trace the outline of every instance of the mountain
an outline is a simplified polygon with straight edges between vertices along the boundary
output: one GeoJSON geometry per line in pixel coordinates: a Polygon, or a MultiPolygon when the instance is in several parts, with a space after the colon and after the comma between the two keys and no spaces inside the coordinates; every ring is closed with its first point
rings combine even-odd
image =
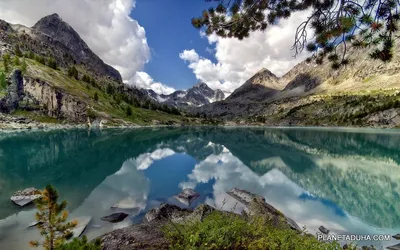
{"type": "Polygon", "coordinates": [[[11,24],[0,19],[0,76],[5,75],[5,79],[1,76],[0,93],[0,128],[17,121],[28,128],[32,121],[59,123],[78,123],[114,125],[157,124],[173,124],[190,123],[198,118],[185,117],[184,113],[173,107],[154,100],[157,95],[150,96],[148,91],[124,85],[120,74],[117,70],[103,62],[89,47],[76,31],[57,14],[53,14],[42,18],[31,28],[16,24],[11,24]],[[14,119],[7,119],[9,115],[14,119]]]}
{"type": "Polygon", "coordinates": [[[331,63],[327,59],[320,65],[313,62],[304,61],[298,64],[282,77],[277,77],[266,69],[262,69],[229,96],[226,100],[202,106],[195,111],[205,114],[210,117],[216,117],[235,122],[246,123],[261,123],[271,125],[311,125],[364,126],[395,127],[400,126],[400,47],[398,43],[394,49],[393,61],[385,62],[374,60],[369,57],[372,48],[357,49],[348,46],[348,54],[349,64],[344,66],[337,70],[331,68],[331,63]]]}
{"type": "Polygon", "coordinates": [[[211,89],[207,84],[203,82],[199,82],[191,88],[185,91],[181,90],[176,91],[171,94],[167,95],[159,95],[152,90],[145,90],[148,92],[148,96],[154,100],[164,104],[176,107],[183,108],[198,107],[215,102],[216,101],[220,101],[225,99],[225,94],[219,89],[215,90],[211,89]]]}

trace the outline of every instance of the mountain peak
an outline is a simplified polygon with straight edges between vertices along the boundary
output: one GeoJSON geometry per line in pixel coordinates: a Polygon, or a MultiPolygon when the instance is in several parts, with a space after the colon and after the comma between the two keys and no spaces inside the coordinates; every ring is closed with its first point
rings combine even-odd
{"type": "Polygon", "coordinates": [[[40,30],[44,27],[51,26],[58,26],[61,24],[63,24],[68,26],[70,26],[66,24],[57,13],[55,13],[50,15],[49,15],[42,18],[33,26],[33,29],[40,30]]]}
{"type": "Polygon", "coordinates": [[[194,85],[194,87],[209,88],[209,86],[205,83],[201,81],[200,81],[194,85]]]}

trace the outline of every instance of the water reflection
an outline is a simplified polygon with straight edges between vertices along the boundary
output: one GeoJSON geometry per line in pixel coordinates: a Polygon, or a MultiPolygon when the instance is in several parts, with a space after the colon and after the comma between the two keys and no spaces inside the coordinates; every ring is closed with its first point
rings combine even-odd
{"type": "Polygon", "coordinates": [[[21,210],[10,203],[9,197],[16,190],[31,186],[42,188],[51,182],[68,201],[72,216],[90,215],[94,217],[85,234],[92,238],[114,229],[138,222],[146,211],[164,202],[185,206],[171,197],[187,187],[193,188],[202,195],[192,206],[205,202],[213,206],[229,210],[237,203],[224,193],[235,186],[265,196],[267,201],[311,231],[322,225],[336,232],[353,233],[397,233],[400,229],[400,189],[398,184],[400,179],[400,134],[391,131],[383,133],[377,130],[359,131],[338,131],[307,129],[282,129],[167,128],[163,129],[107,130],[92,134],[82,130],[70,131],[30,132],[0,134],[0,249],[26,249],[26,244],[17,239],[30,239],[37,236],[36,230],[27,230],[26,226],[33,218],[33,207],[21,210]],[[120,200],[128,198],[135,205],[128,211],[131,216],[122,223],[112,224],[101,221],[101,217],[120,210],[110,208],[120,200]]]}

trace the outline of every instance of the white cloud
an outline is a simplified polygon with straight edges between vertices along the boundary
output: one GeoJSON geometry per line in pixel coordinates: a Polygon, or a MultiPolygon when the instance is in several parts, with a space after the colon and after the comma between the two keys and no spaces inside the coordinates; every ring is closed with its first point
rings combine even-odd
{"type": "MultiPolygon", "coordinates": [[[[189,67],[199,80],[206,82],[211,88],[220,89],[227,93],[231,93],[263,67],[268,69],[278,76],[282,76],[284,74],[297,64],[302,61],[309,55],[305,52],[296,58],[292,58],[294,52],[291,48],[293,44],[295,31],[299,23],[309,15],[308,11],[294,13],[289,19],[283,20],[277,25],[269,27],[266,32],[257,31],[252,33],[250,37],[246,38],[241,41],[235,38],[222,38],[212,35],[207,37],[208,43],[215,46],[215,56],[218,62],[214,64],[211,60],[199,56],[195,50],[184,50],[180,55],[181,59],[189,62],[189,67]]],[[[204,32],[200,32],[200,37],[206,37],[204,32]]]]}
{"type": "Polygon", "coordinates": [[[155,82],[153,78],[145,72],[139,71],[134,76],[129,82],[128,80],[128,85],[134,85],[140,88],[149,89],[153,89],[156,93],[161,94],[169,94],[175,91],[175,89],[171,87],[165,85],[159,82],[155,82]]]}
{"type": "MultiPolygon", "coordinates": [[[[116,68],[122,75],[124,81],[128,81],[135,77],[137,71],[141,71],[150,58],[150,49],[147,42],[145,29],[136,21],[129,16],[135,5],[135,0],[68,0],[67,2],[63,0],[35,0],[33,5],[33,0],[0,0],[0,18],[13,23],[19,23],[31,27],[42,17],[50,14],[57,13],[68,23],[74,28],[93,51],[108,64],[116,68]]],[[[153,86],[162,89],[163,85],[158,83],[153,86]]]]}
{"type": "Polygon", "coordinates": [[[144,170],[151,166],[152,165],[154,161],[160,160],[167,157],[174,155],[175,153],[174,151],[168,148],[164,148],[166,149],[158,149],[151,153],[147,153],[139,155],[136,160],[138,170],[144,170]]]}

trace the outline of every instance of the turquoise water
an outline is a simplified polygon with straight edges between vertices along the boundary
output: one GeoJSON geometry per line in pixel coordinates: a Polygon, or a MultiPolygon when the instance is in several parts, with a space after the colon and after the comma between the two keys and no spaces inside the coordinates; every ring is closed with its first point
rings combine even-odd
{"type": "MultiPolygon", "coordinates": [[[[10,197],[14,191],[30,187],[42,188],[47,184],[52,184],[59,190],[61,197],[69,202],[70,217],[85,216],[94,216],[85,233],[90,239],[112,230],[139,222],[147,210],[158,206],[162,201],[184,206],[172,197],[186,187],[193,188],[202,195],[191,207],[204,203],[228,210],[242,208],[224,192],[236,186],[264,196],[268,202],[296,221],[313,234],[321,224],[335,233],[370,234],[400,233],[400,133],[390,130],[372,130],[293,128],[157,128],[149,129],[89,131],[85,130],[13,132],[0,132],[0,249],[27,249],[28,241],[39,236],[36,229],[26,229],[27,225],[35,219],[33,206],[21,209],[10,202],[10,197]],[[115,224],[103,222],[99,218],[117,211],[109,207],[128,196],[137,206],[129,211],[130,215],[125,221],[115,224]]],[[[381,246],[396,242],[371,242],[381,246]]]]}

